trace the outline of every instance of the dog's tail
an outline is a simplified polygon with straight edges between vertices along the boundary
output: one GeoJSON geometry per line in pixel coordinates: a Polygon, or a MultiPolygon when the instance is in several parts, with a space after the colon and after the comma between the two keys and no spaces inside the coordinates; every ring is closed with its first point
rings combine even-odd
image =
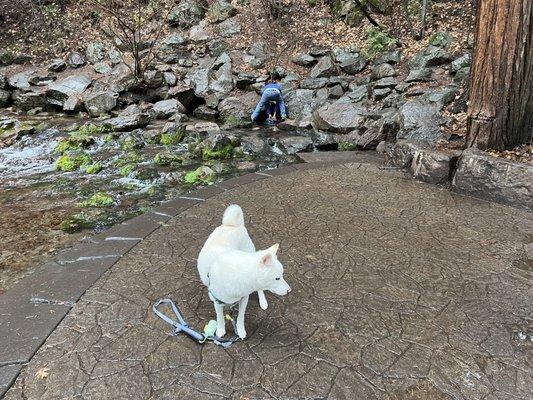
{"type": "Polygon", "coordinates": [[[240,206],[233,204],[228,207],[225,211],[223,217],[222,224],[225,226],[241,227],[244,226],[244,219],[243,212],[240,206]]]}

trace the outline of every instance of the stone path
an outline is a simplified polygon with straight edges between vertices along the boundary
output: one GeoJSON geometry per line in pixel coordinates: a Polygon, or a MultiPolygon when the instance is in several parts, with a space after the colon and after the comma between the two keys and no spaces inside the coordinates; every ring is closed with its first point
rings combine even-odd
{"type": "Polygon", "coordinates": [[[406,178],[402,173],[367,163],[347,163],[343,160],[336,164],[306,164],[238,178],[163,205],[155,212],[116,228],[64,254],[48,269],[56,274],[52,285],[31,285],[17,296],[55,299],[53,304],[33,304],[19,320],[9,310],[9,296],[0,305],[0,312],[12,325],[0,333],[9,338],[0,358],[13,360],[0,370],[7,381],[7,368],[22,371],[4,398],[11,399],[482,399],[531,399],[533,395],[533,266],[531,246],[533,239],[533,214],[465,197],[406,178]],[[158,298],[170,296],[177,302],[191,325],[201,329],[215,313],[197,276],[195,259],[203,241],[220,220],[224,207],[237,202],[244,209],[249,230],[257,246],[263,248],[277,242],[292,292],[283,298],[268,293],[269,309],[262,312],[253,296],[246,319],[248,338],[225,350],[210,344],[202,346],[185,337],[169,337],[169,327],[151,314],[151,304],[158,298]],[[60,323],[32,358],[32,353],[44,340],[35,329],[24,348],[26,330],[16,330],[32,313],[48,322],[43,331],[60,323]],[[79,291],[78,296],[48,289],[60,282],[79,291]],[[76,301],[85,290],[81,282],[97,281],[76,301]],[[38,376],[43,370],[49,375],[42,379],[38,376]],[[112,265],[99,280],[98,275],[112,265]]]}

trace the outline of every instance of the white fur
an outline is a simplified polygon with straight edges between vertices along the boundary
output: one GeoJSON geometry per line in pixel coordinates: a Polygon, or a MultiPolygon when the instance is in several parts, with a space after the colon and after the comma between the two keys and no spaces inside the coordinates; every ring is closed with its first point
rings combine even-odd
{"type": "Polygon", "coordinates": [[[239,302],[239,312],[237,320],[237,333],[243,340],[246,336],[244,325],[244,315],[250,293],[257,291],[261,308],[265,310],[268,306],[263,290],[269,290],[279,295],[286,295],[291,289],[283,278],[283,266],[277,259],[276,255],[279,245],[275,245],[266,250],[257,251],[245,227],[242,209],[237,205],[230,205],[224,212],[222,224],[211,233],[201,250],[198,259],[198,271],[203,284],[209,288],[209,296],[214,303],[217,316],[217,336],[221,337],[225,336],[225,323],[222,305],[215,301],[217,299],[228,304],[239,302]]]}

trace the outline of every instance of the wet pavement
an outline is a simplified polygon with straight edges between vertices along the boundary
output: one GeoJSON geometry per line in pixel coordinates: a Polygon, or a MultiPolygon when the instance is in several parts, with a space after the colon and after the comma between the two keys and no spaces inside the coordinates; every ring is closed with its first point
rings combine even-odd
{"type": "Polygon", "coordinates": [[[529,399],[533,397],[533,250],[533,215],[524,211],[461,196],[440,188],[416,182],[399,172],[371,163],[351,163],[344,158],[337,164],[311,163],[242,178],[209,188],[155,210],[140,223],[123,226],[94,240],[95,247],[73,249],[56,262],[65,272],[55,279],[84,279],[91,267],[79,263],[94,260],[106,270],[87,291],[80,287],[81,299],[55,291],[54,303],[35,306],[42,314],[48,314],[50,329],[59,324],[26,366],[22,355],[0,365],[0,385],[21,368],[20,374],[5,399],[483,399],[529,399]],[[251,299],[245,321],[248,337],[226,350],[210,344],[200,345],[185,336],[170,337],[169,326],[151,314],[151,304],[162,296],[174,299],[190,324],[200,330],[214,315],[214,308],[198,278],[195,261],[201,245],[220,220],[223,211],[230,202],[242,206],[250,233],[258,249],[278,243],[292,293],[282,298],[267,292],[270,308],[262,312],[254,295],[251,299]],[[70,278],[68,268],[79,268],[70,278]],[[188,203],[178,210],[174,205],[188,203]]]}

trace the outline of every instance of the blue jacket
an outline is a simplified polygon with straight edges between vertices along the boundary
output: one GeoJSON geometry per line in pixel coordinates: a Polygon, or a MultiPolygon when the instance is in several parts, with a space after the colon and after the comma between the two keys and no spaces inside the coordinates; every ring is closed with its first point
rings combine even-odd
{"type": "Polygon", "coordinates": [[[282,86],[276,83],[268,83],[262,88],[262,92],[263,92],[267,89],[276,89],[282,92],[282,86]]]}

